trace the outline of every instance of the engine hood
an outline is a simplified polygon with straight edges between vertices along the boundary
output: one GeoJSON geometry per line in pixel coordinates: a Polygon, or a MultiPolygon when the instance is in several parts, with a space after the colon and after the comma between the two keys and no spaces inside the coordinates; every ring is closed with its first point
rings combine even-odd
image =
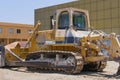
{"type": "Polygon", "coordinates": [[[77,30],[79,31],[72,30],[68,30],[66,34],[66,37],[74,37],[81,38],[87,36],[89,36],[87,35],[91,32],[89,31],[81,31],[77,30]]]}

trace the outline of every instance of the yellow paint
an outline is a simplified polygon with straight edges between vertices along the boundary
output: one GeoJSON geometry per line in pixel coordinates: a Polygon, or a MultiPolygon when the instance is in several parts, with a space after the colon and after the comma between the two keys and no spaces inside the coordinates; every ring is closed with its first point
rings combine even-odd
{"type": "MultiPolygon", "coordinates": [[[[98,53],[100,52],[101,48],[106,48],[106,46],[100,45],[98,47],[97,41],[102,40],[110,40],[112,41],[112,45],[111,46],[113,47],[109,48],[111,52],[111,48],[113,50],[116,48],[117,48],[119,52],[120,50],[120,45],[117,41],[115,37],[116,36],[111,35],[111,37],[107,38],[105,38],[101,35],[97,35],[97,36],[90,35],[86,37],[81,38],[79,42],[81,43],[77,45],[73,44],[64,43],[56,44],[55,42],[58,41],[64,41],[65,35],[62,37],[56,37],[56,34],[58,30],[58,26],[57,24],[59,16],[62,11],[68,10],[70,13],[69,9],[73,10],[74,11],[81,11],[79,12],[83,11],[86,15],[88,17],[88,15],[87,11],[81,10],[70,8],[64,8],[66,9],[61,9],[57,11],[58,13],[56,21],[56,25],[55,29],[51,30],[37,31],[37,30],[40,25],[40,23],[35,27],[34,31],[31,35],[31,36],[28,41],[28,45],[27,43],[28,49],[27,47],[22,49],[20,45],[21,44],[16,45],[13,49],[10,49],[19,56],[24,59],[25,59],[26,55],[30,53],[30,52],[41,51],[39,50],[53,51],[51,50],[60,51],[68,51],[77,53],[81,55],[82,55],[83,58],[86,63],[89,62],[93,62],[103,60],[104,58],[103,56],[99,56],[98,53]],[[50,41],[54,43],[51,44],[44,44],[48,41],[50,41]]],[[[8,61],[12,61],[15,60],[13,61],[17,60],[12,56],[11,56],[7,53],[6,52],[6,57],[8,61]]],[[[89,27],[90,23],[89,25],[89,19],[90,18],[86,18],[86,25],[87,23],[89,28],[90,26],[89,27]]],[[[116,52],[114,51],[109,53],[114,54],[113,52],[116,52]]]]}

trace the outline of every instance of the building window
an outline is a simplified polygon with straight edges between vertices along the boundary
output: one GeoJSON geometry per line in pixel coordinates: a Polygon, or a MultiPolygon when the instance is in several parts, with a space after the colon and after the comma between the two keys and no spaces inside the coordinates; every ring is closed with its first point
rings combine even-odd
{"type": "Polygon", "coordinates": [[[30,33],[33,31],[29,29],[27,32],[30,33]]]}
{"type": "Polygon", "coordinates": [[[0,33],[2,33],[2,28],[0,28],[0,33]]]}
{"type": "Polygon", "coordinates": [[[9,33],[12,34],[13,32],[13,28],[9,28],[9,33]]]}
{"type": "Polygon", "coordinates": [[[20,34],[21,32],[21,30],[19,29],[17,29],[17,34],[20,34]]]}

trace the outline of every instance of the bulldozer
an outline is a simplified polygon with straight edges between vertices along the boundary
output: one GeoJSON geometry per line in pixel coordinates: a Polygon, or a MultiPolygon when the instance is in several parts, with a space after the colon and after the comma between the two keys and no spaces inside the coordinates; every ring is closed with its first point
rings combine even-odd
{"type": "MultiPolygon", "coordinates": [[[[55,15],[52,16],[51,21],[51,29],[49,30],[45,30],[39,31],[39,29],[41,24],[39,21],[31,33],[31,35],[27,42],[16,42],[9,44],[5,46],[5,52],[2,48],[1,53],[3,58],[2,58],[0,66],[2,67],[7,66],[24,66],[28,68],[29,69],[33,68],[42,69],[54,70],[61,71],[72,74],[77,74],[81,72],[82,70],[99,71],[103,71],[103,70],[106,66],[108,59],[112,60],[119,61],[120,57],[120,38],[115,33],[107,34],[104,32],[100,30],[94,30],[90,27],[90,23],[88,11],[86,10],[79,9],[73,8],[66,8],[62,9],[57,9],[55,15]]],[[[120,70],[119,68],[118,72],[118,74],[120,70]]]]}

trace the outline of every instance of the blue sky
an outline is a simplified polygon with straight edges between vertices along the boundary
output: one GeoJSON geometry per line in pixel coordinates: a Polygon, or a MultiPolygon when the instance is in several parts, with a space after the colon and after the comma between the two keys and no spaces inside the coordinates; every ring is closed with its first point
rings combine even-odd
{"type": "Polygon", "coordinates": [[[55,5],[64,3],[74,1],[76,0],[1,0],[0,3],[0,22],[8,22],[15,23],[30,24],[34,24],[34,9],[45,7],[55,5]]]}

